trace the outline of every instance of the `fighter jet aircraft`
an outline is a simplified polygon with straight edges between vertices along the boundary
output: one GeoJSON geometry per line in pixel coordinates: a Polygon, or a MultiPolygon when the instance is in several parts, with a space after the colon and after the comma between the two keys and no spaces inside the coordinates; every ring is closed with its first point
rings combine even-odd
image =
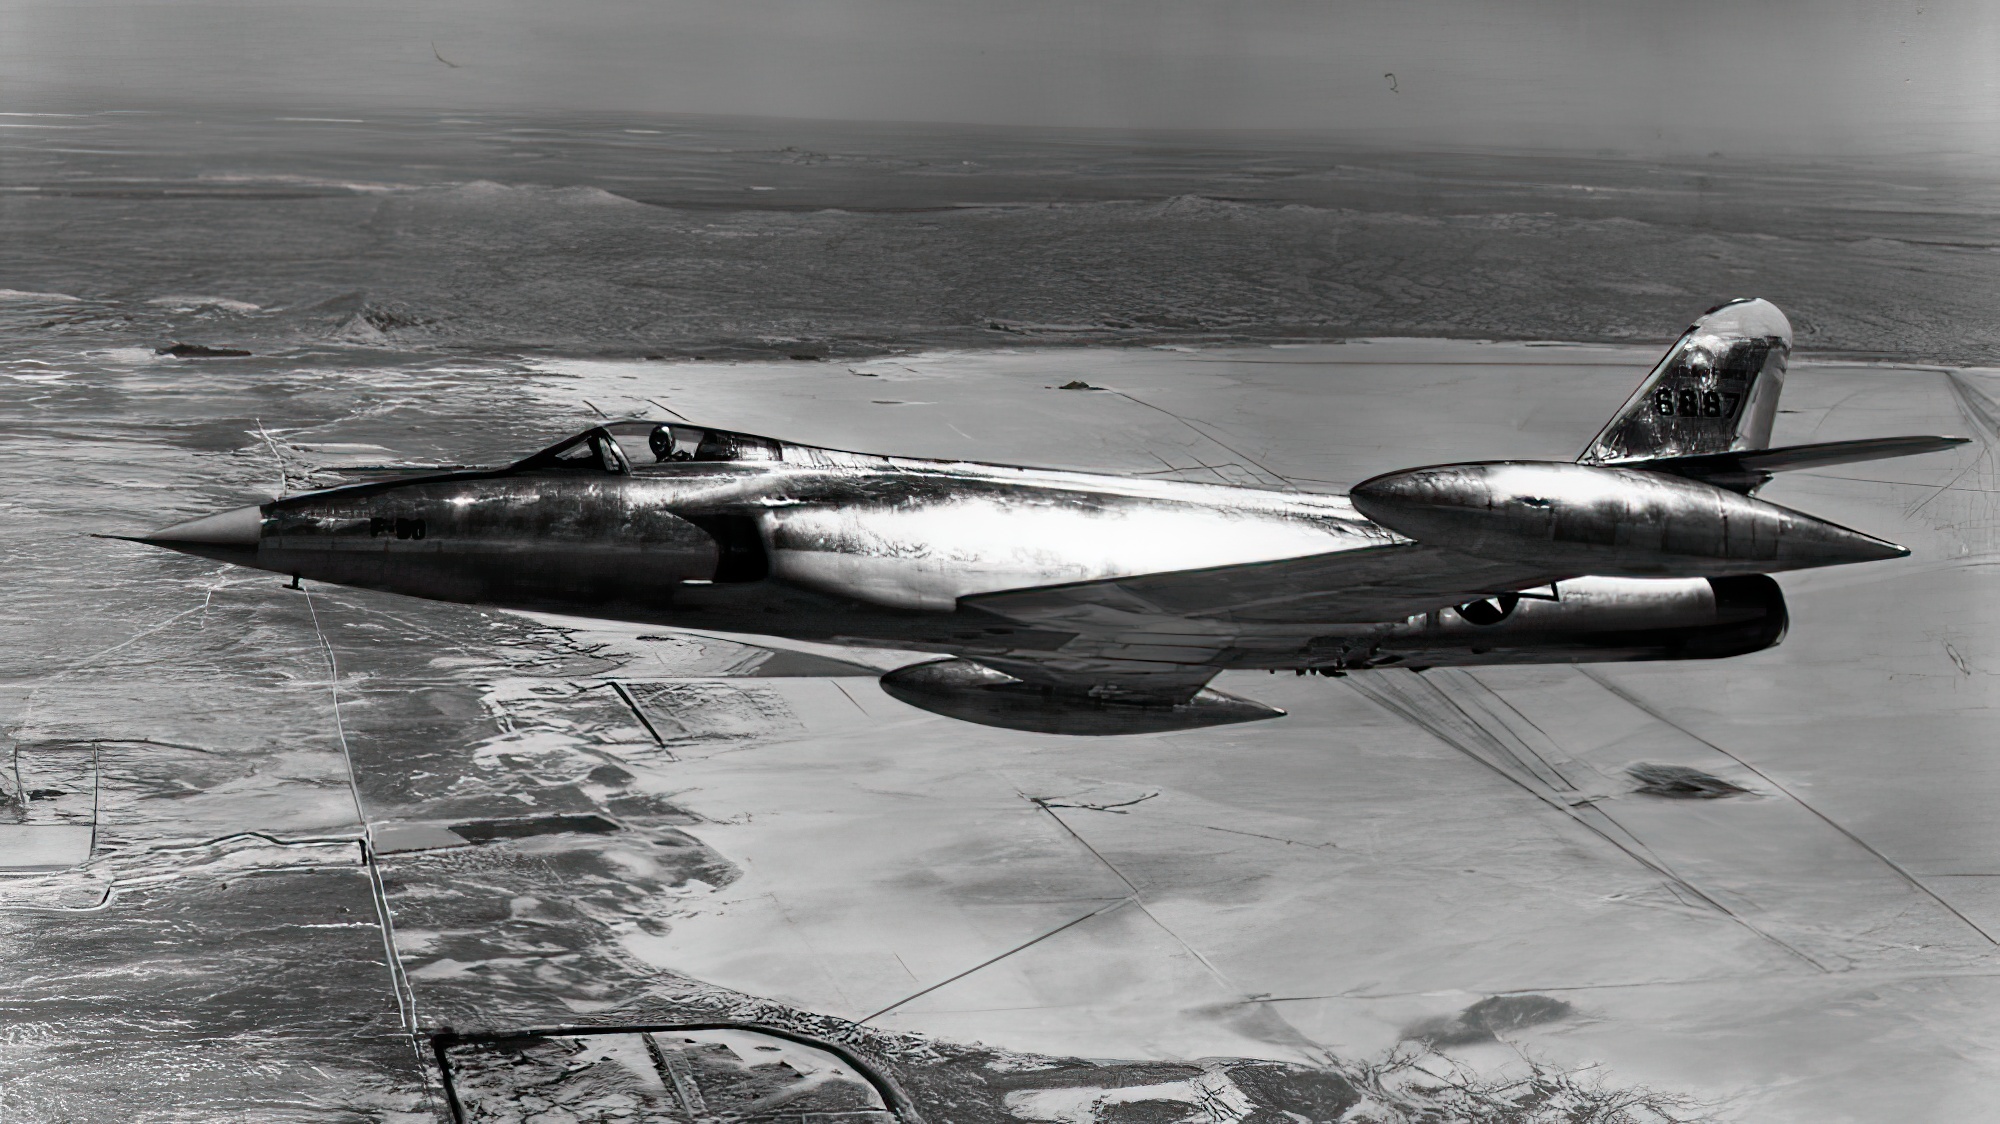
{"type": "Polygon", "coordinates": [[[1484,461],[1415,468],[1374,477],[1341,496],[848,452],[672,421],[632,420],[600,425],[505,467],[369,482],[291,496],[170,526],[136,541],[303,578],[466,604],[547,611],[664,626],[934,652],[948,657],[884,675],[884,690],[917,707],[973,722],[1054,733],[1097,734],[1181,729],[1274,717],[1282,711],[1206,687],[1223,668],[1337,674],[1363,668],[1730,657],[1779,643],[1788,612],[1771,572],[1900,558],[1904,548],[1754,497],[1773,472],[1943,450],[1965,438],[1900,437],[1768,448],[1792,340],[1788,321],[1770,302],[1741,299],[1714,308],[1690,327],[1574,462],[1484,461]]]}

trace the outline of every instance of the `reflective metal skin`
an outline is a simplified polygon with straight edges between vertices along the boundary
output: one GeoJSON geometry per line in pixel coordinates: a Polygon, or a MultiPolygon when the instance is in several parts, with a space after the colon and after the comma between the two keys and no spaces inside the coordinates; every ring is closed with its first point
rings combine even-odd
{"type": "Polygon", "coordinates": [[[1775,581],[1763,574],[1701,579],[1646,579],[1589,577],[1558,583],[1552,589],[1500,596],[1428,614],[1370,636],[1373,665],[1397,661],[1425,666],[1544,662],[1722,658],[1754,652],[1780,643],[1789,624],[1785,601],[1775,581]]]}
{"type": "Polygon", "coordinates": [[[1356,508],[1375,522],[1414,539],[1488,557],[1563,563],[1580,572],[1617,576],[1753,574],[1906,557],[1904,548],[1756,498],[1693,480],[1634,469],[1565,464],[1498,462],[1417,469],[1371,478],[1351,490],[1356,508]]]}
{"type": "Polygon", "coordinates": [[[1204,687],[1182,702],[1165,705],[1139,706],[1109,704],[1079,705],[1076,700],[967,659],[949,659],[912,665],[883,675],[880,683],[886,693],[906,703],[961,720],[1028,731],[1074,735],[1127,734],[1188,729],[1281,717],[1285,711],[1204,687]]]}
{"type": "Polygon", "coordinates": [[[1791,332],[1765,301],[1737,301],[1708,314],[1687,333],[1576,463],[1487,462],[1414,469],[1374,478],[1342,497],[843,452],[673,422],[633,421],[602,425],[508,467],[375,482],[299,495],[170,526],[139,541],[299,577],[449,601],[819,641],[933,651],[952,658],[890,673],[883,688],[908,703],[967,721],[1056,733],[1134,733],[1276,717],[1280,711],[1205,688],[1223,668],[1332,673],[1371,667],[1727,657],[1777,644],[1788,620],[1772,571],[1901,557],[1902,548],[1747,495],[1774,470],[1943,449],[1956,438],[1899,438],[1766,450],[1791,332]]]}
{"type": "Polygon", "coordinates": [[[1791,351],[1792,333],[1786,317],[1773,305],[1763,300],[1736,300],[1712,309],[1683,334],[1624,406],[1577,460],[1592,465],[1767,448],[1791,351]]]}

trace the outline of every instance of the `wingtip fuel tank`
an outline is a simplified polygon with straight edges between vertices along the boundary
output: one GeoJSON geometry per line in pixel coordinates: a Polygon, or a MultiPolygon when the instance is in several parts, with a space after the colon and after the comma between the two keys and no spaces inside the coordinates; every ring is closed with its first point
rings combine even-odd
{"type": "Polygon", "coordinates": [[[1481,556],[1544,564],[1568,571],[1612,576],[1729,576],[1884,560],[1907,556],[1906,548],[1772,503],[1698,481],[1634,469],[1555,462],[1483,462],[1424,467],[1377,476],[1356,486],[1349,496],[1357,509],[1375,523],[1424,544],[1481,556]]]}
{"type": "Polygon", "coordinates": [[[968,660],[950,659],[910,665],[882,676],[880,684],[886,694],[919,709],[980,724],[1039,733],[1075,735],[1128,734],[1180,731],[1283,717],[1286,711],[1249,699],[1206,688],[1173,705],[1131,705],[1072,692],[1068,694],[1025,682],[1004,672],[968,660]]]}

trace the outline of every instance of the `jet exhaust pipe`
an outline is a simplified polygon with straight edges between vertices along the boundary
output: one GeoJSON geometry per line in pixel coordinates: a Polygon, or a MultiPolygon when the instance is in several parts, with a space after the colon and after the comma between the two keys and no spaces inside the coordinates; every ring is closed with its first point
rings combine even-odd
{"type": "Polygon", "coordinates": [[[1806,514],[1695,480],[1626,468],[1543,462],[1485,462],[1425,467],[1382,475],[1357,485],[1350,494],[1356,509],[1375,523],[1422,543],[1479,556],[1546,566],[1575,573],[1633,577],[1678,576],[1724,577],[1891,559],[1908,555],[1905,548],[1806,514]]]}

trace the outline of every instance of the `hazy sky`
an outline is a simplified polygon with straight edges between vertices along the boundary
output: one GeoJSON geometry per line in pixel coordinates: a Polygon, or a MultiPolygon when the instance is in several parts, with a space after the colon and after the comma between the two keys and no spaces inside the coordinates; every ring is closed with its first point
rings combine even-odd
{"type": "Polygon", "coordinates": [[[1673,0],[1368,0],[529,0],[0,0],[0,110],[64,101],[130,107],[158,99],[244,102],[278,107],[390,105],[415,109],[554,108],[1093,126],[1390,130],[1416,140],[1638,150],[1963,151],[1992,154],[2000,142],[2000,0],[1673,0]]]}

